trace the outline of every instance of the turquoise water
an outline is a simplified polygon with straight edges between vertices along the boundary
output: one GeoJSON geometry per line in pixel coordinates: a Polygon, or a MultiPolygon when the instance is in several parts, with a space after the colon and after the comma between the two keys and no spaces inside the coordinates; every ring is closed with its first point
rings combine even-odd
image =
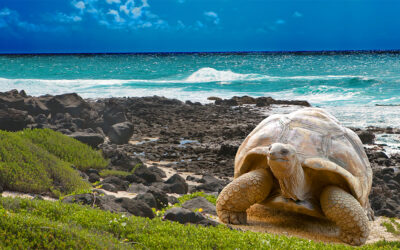
{"type": "Polygon", "coordinates": [[[92,98],[116,96],[142,96],[157,95],[184,100],[207,102],[207,96],[217,96],[226,98],[236,95],[269,96],[280,99],[298,99],[307,100],[313,105],[327,108],[351,125],[360,126],[374,125],[400,127],[400,107],[380,107],[375,104],[391,105],[400,104],[400,54],[393,53],[311,54],[282,54],[255,53],[251,54],[158,54],[116,55],[43,55],[16,56],[6,55],[0,56],[0,92],[12,89],[25,90],[29,95],[57,94],[69,92],[76,92],[85,97],[92,98]]]}

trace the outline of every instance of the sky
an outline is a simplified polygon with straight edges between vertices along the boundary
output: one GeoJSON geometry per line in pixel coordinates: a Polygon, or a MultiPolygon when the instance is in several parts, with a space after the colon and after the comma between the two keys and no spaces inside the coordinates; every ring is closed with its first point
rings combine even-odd
{"type": "Polygon", "coordinates": [[[308,51],[331,50],[387,50],[400,49],[400,0],[210,0],[0,0],[0,53],[90,53],[149,52],[208,52],[231,51],[308,51]]]}

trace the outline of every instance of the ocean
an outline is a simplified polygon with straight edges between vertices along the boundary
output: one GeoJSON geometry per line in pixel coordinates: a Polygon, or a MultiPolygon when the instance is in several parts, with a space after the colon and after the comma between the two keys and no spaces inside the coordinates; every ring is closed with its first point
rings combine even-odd
{"type": "Polygon", "coordinates": [[[245,95],[256,96],[270,96],[277,99],[300,100],[307,100],[314,106],[325,108],[335,115],[345,126],[362,127],[371,126],[400,128],[400,105],[400,87],[400,53],[193,53],[189,54],[87,54],[65,55],[0,55],[0,92],[12,89],[24,90],[30,95],[57,94],[75,92],[86,98],[134,96],[149,96],[156,95],[185,100],[197,101],[207,103],[207,97],[212,96],[227,98],[245,95]]]}

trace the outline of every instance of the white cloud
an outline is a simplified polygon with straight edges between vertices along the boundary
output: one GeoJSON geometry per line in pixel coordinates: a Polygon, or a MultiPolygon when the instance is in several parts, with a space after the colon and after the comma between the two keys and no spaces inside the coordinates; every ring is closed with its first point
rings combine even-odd
{"type": "Polygon", "coordinates": [[[107,14],[110,15],[114,16],[114,21],[118,23],[122,23],[125,22],[125,19],[121,18],[118,11],[116,10],[111,9],[107,14]]]}
{"type": "Polygon", "coordinates": [[[131,12],[132,12],[134,18],[139,18],[142,14],[142,8],[140,7],[136,7],[134,8],[133,8],[131,12]]]}
{"type": "Polygon", "coordinates": [[[213,21],[215,25],[219,24],[220,20],[217,13],[212,11],[207,11],[209,12],[204,12],[204,14],[208,19],[213,21]]]}
{"type": "Polygon", "coordinates": [[[278,21],[277,19],[275,23],[279,25],[282,25],[286,23],[286,21],[282,19],[278,19],[278,21]]]}
{"type": "Polygon", "coordinates": [[[118,4],[122,1],[118,0],[107,0],[105,1],[109,4],[113,4],[114,3],[118,4]]]}
{"type": "Polygon", "coordinates": [[[81,18],[81,19],[89,17],[94,18],[101,25],[103,25],[111,29],[119,29],[126,28],[130,29],[147,28],[151,27],[155,28],[164,29],[168,28],[168,23],[155,14],[150,9],[150,5],[148,0],[71,0],[72,5],[80,11],[80,13],[72,13],[68,16],[76,16],[81,18]],[[113,8],[110,8],[112,4],[113,8]]]}
{"type": "Polygon", "coordinates": [[[74,3],[74,6],[78,9],[82,10],[86,8],[84,7],[86,7],[84,2],[83,1],[79,1],[79,2],[74,3]]]}
{"type": "Polygon", "coordinates": [[[177,0],[177,2],[181,4],[185,2],[185,0],[177,0]]]}
{"type": "Polygon", "coordinates": [[[304,17],[303,16],[303,14],[297,11],[296,10],[293,14],[293,17],[298,18],[304,17]]]}
{"type": "Polygon", "coordinates": [[[69,23],[78,22],[82,21],[82,17],[78,15],[68,15],[64,13],[58,13],[55,17],[54,19],[59,22],[64,23],[69,23]]]}

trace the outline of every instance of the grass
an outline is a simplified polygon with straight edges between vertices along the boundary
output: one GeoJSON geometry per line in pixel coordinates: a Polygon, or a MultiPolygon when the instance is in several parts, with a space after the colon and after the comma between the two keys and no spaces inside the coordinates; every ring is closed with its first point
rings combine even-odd
{"type": "Polygon", "coordinates": [[[398,236],[400,235],[400,223],[398,220],[397,222],[395,218],[388,218],[388,220],[381,223],[381,225],[385,227],[388,233],[389,232],[393,234],[393,235],[398,236]]]}
{"type": "Polygon", "coordinates": [[[121,177],[125,177],[132,174],[132,172],[131,172],[116,170],[105,169],[100,171],[99,175],[104,178],[106,177],[113,176],[121,177]]]}
{"type": "Polygon", "coordinates": [[[108,163],[102,156],[100,151],[94,151],[91,147],[72,138],[64,135],[62,133],[56,132],[50,129],[33,129],[31,130],[27,129],[19,132],[22,136],[22,137],[30,139],[33,143],[39,146],[61,159],[74,165],[78,170],[84,171],[90,168],[97,169],[102,169],[106,167],[108,163]]]}
{"type": "MultiPolygon", "coordinates": [[[[27,248],[40,249],[44,248],[109,249],[132,249],[136,248],[145,249],[290,249],[351,249],[351,247],[339,244],[331,244],[319,243],[294,237],[276,236],[263,233],[257,233],[248,231],[244,232],[232,230],[224,226],[212,227],[204,227],[192,225],[182,225],[176,222],[164,221],[160,218],[151,219],[134,216],[130,217],[75,204],[68,204],[39,200],[32,200],[16,198],[0,198],[0,239],[0,248],[22,249],[27,248]]],[[[381,241],[374,244],[361,247],[359,249],[391,249],[400,247],[400,242],[389,242],[381,241]]]]}
{"type": "Polygon", "coordinates": [[[89,168],[101,168],[106,166],[107,162],[102,157],[100,152],[92,150],[90,147],[74,139],[56,132],[46,129],[36,129],[32,130],[25,130],[21,132],[12,132],[0,131],[0,184],[5,190],[35,193],[50,193],[58,197],[62,195],[90,188],[90,184],[86,183],[73,168],[73,165],[82,170],[89,168]]]}

